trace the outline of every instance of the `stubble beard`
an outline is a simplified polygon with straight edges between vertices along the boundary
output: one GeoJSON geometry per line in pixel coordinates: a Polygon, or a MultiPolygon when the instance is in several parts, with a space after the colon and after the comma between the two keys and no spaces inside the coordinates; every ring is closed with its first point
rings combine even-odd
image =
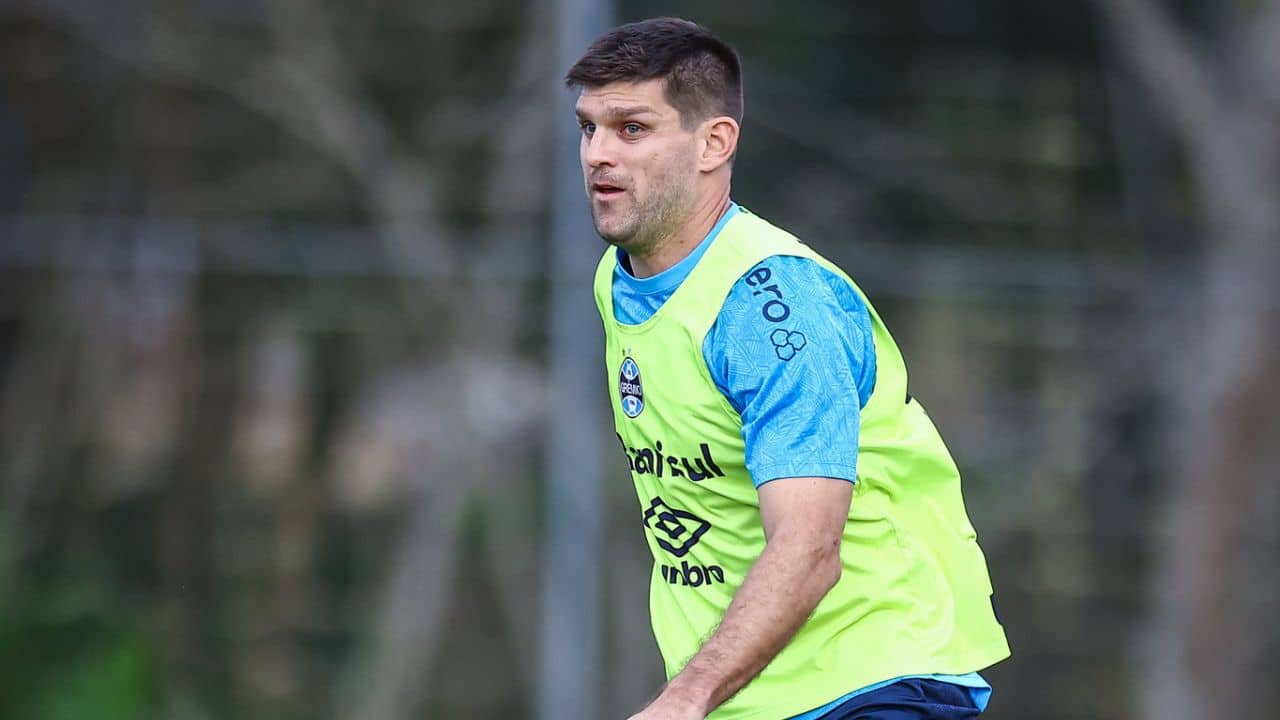
{"type": "Polygon", "coordinates": [[[668,178],[662,178],[654,187],[655,192],[647,202],[637,203],[631,190],[627,192],[624,198],[630,202],[630,207],[622,213],[622,217],[606,226],[602,224],[596,203],[592,202],[591,211],[596,231],[604,241],[621,249],[630,256],[642,256],[652,253],[667,239],[672,236],[686,218],[693,204],[693,188],[687,188],[668,178]]]}

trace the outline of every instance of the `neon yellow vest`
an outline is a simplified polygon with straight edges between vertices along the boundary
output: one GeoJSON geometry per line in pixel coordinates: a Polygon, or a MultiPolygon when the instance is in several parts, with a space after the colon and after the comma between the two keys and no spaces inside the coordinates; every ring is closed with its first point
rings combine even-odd
{"type": "MultiPolygon", "coordinates": [[[[924,409],[907,395],[907,373],[899,350],[874,309],[870,309],[877,363],[876,387],[861,413],[857,480],[841,547],[843,574],[791,642],[756,679],[710,716],[715,720],[779,720],[816,708],[855,689],[898,676],[918,674],[961,674],[981,669],[1009,656],[1005,633],[994,616],[985,560],[965,511],[957,468],[924,409]]],[[[625,326],[614,319],[611,289],[616,254],[610,247],[597,268],[594,290],[606,332],[606,362],[615,426],[630,466],[654,562],[650,586],[651,621],[669,678],[676,675],[714,630],[764,544],[757,492],[746,469],[741,419],[712,381],[702,353],[703,342],[733,284],[756,264],[773,255],[809,257],[841,276],[867,301],[848,276],[794,237],[745,211],[725,225],[687,278],[649,321],[625,326]]],[[[761,304],[768,320],[784,315],[783,308],[761,304]]],[[[851,388],[828,388],[830,392],[857,392],[851,388]]]]}

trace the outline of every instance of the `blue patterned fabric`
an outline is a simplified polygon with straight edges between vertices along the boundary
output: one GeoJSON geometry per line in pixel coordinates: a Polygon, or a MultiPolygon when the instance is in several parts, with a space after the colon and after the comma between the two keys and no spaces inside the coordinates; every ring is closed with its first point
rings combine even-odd
{"type": "Polygon", "coordinates": [[[756,266],[734,285],[704,343],[703,351],[711,376],[734,409],[742,416],[747,468],[757,486],[776,478],[813,476],[855,480],[860,406],[870,397],[875,382],[875,357],[869,311],[853,289],[842,279],[809,258],[773,257],[756,266]]]}
{"type": "MultiPolygon", "coordinates": [[[[856,292],[840,277],[808,258],[777,256],[760,263],[733,286],[704,342],[703,353],[711,378],[742,418],[747,467],[757,487],[771,480],[788,477],[828,477],[856,482],[859,414],[875,387],[875,355],[869,310],[856,292]]],[[[729,219],[742,210],[735,203],[691,254],[668,270],[648,278],[634,278],[619,261],[614,271],[612,290],[615,317],[621,324],[640,324],[651,318],[688,276],[729,219]]],[[[911,715],[864,715],[831,713],[857,697],[873,694],[902,681],[923,678],[965,690],[979,710],[985,708],[991,688],[978,673],[957,676],[911,676],[859,689],[791,720],[814,720],[830,718],[905,718],[911,715]]],[[[620,262],[626,255],[618,250],[620,262]]]]}

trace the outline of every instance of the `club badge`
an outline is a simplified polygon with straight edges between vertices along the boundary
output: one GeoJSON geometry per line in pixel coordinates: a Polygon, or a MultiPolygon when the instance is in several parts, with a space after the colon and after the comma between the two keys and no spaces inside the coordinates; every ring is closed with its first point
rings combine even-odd
{"type": "Polygon", "coordinates": [[[643,410],[645,405],[639,367],[632,358],[626,357],[621,365],[619,376],[619,391],[622,410],[627,417],[635,419],[643,410]]]}

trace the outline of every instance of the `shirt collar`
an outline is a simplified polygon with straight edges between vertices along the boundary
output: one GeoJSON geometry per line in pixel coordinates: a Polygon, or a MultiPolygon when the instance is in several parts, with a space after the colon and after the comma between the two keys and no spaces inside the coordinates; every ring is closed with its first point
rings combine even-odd
{"type": "Polygon", "coordinates": [[[702,241],[682,260],[668,269],[646,278],[638,278],[631,274],[624,266],[625,253],[621,248],[617,248],[618,274],[623,277],[635,292],[642,294],[658,294],[671,291],[686,278],[730,219],[739,212],[740,207],[732,200],[728,208],[702,241]]]}

